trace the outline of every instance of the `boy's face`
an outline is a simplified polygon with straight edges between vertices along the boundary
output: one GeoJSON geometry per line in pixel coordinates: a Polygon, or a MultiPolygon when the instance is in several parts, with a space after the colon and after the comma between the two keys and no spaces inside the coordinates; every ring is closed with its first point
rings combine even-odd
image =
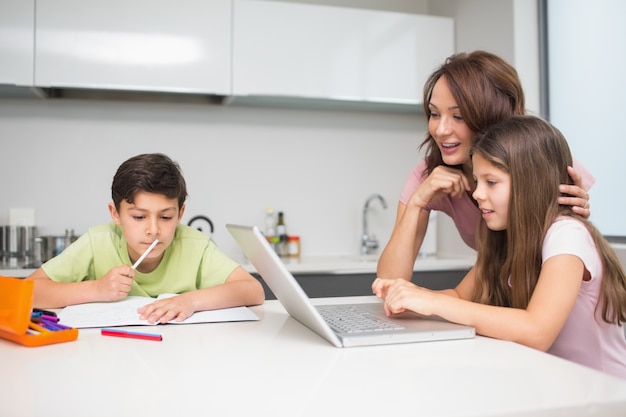
{"type": "Polygon", "coordinates": [[[142,262],[137,269],[143,272],[148,272],[154,270],[162,258],[164,252],[174,238],[175,230],[182,218],[185,206],[178,210],[178,199],[170,199],[161,194],[142,192],[136,193],[133,205],[123,200],[118,213],[113,203],[109,203],[109,208],[113,221],[120,226],[128,245],[129,258],[133,264],[157,238],[159,242],[142,262]]]}

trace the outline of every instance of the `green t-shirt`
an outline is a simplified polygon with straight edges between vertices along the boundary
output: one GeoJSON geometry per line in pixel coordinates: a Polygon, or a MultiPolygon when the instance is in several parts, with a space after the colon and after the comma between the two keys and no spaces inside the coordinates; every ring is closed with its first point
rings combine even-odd
{"type": "MultiPolygon", "coordinates": [[[[165,293],[173,293],[177,294],[218,285],[223,283],[238,264],[223,254],[208,237],[196,229],[180,224],[176,229],[174,239],[165,251],[160,264],[154,271],[147,273],[137,271],[128,296],[134,295],[155,297],[165,293]]],[[[131,265],[126,242],[120,227],[111,222],[91,228],[60,254],[42,265],[43,270],[55,282],[76,282],[88,280],[95,280],[103,276],[114,267],[124,264],[131,265]]]]}

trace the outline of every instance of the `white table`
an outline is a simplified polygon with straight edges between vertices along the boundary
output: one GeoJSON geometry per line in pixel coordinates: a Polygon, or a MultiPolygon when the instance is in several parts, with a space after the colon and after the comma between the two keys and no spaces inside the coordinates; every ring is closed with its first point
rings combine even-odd
{"type": "MultiPolygon", "coordinates": [[[[164,341],[158,342],[101,336],[98,329],[81,330],[77,341],[29,349],[0,339],[0,417],[144,416],[305,416],[328,415],[359,416],[568,416],[626,416],[626,382],[547,354],[512,343],[480,337],[470,340],[418,343],[380,347],[335,348],[286,314],[278,301],[267,301],[264,305],[252,308],[262,319],[257,322],[225,323],[132,327],[133,330],[162,334],[164,341]]],[[[315,299],[314,302],[346,302],[346,298],[315,299]]],[[[371,297],[349,298],[366,300],[371,297]]]]}

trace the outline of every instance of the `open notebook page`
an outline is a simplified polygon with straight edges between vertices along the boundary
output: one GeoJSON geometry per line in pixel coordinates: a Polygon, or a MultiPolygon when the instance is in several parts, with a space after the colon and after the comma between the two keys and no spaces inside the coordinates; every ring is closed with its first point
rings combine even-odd
{"type": "MultiPolygon", "coordinates": [[[[97,302],[74,305],[66,307],[58,314],[59,322],[67,326],[78,328],[90,328],[137,325],[157,325],[144,320],[140,320],[137,311],[139,307],[149,304],[155,300],[149,297],[135,296],[130,296],[116,302],[97,302]]],[[[260,319],[256,314],[246,307],[235,307],[230,308],[197,312],[182,322],[171,321],[165,324],[183,324],[242,321],[254,321],[260,319]]],[[[176,296],[176,294],[161,294],[158,298],[176,296]]]]}

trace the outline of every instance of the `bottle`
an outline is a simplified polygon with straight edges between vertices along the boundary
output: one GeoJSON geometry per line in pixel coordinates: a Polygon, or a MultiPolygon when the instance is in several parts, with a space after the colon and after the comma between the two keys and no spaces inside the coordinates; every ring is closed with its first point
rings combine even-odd
{"type": "Polygon", "coordinates": [[[276,235],[276,218],[275,213],[273,208],[267,208],[265,214],[265,226],[264,233],[267,239],[269,240],[276,235]]]}
{"type": "Polygon", "coordinates": [[[288,255],[287,240],[288,239],[287,235],[286,226],[284,220],[284,212],[278,212],[278,219],[276,225],[276,233],[278,240],[276,250],[279,256],[284,256],[288,255]]]}
{"type": "Polygon", "coordinates": [[[292,236],[288,236],[287,244],[288,252],[288,256],[293,258],[297,258],[300,257],[301,248],[300,243],[300,237],[295,235],[290,235],[292,236]]]}

